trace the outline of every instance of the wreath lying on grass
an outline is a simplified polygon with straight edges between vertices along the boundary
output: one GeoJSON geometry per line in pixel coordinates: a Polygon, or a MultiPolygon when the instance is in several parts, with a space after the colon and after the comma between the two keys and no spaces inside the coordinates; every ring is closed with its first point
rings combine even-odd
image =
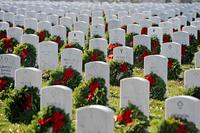
{"type": "Polygon", "coordinates": [[[47,83],[50,85],[63,85],[68,87],[72,89],[72,90],[78,86],[81,82],[82,78],[81,74],[77,71],[70,67],[68,68],[58,68],[57,70],[51,71],[50,76],[50,81],[47,83]]]}
{"type": "Polygon", "coordinates": [[[36,52],[36,48],[32,45],[27,43],[22,43],[24,44],[20,44],[14,48],[14,52],[13,53],[21,57],[21,65],[25,67],[34,67],[36,63],[36,56],[37,56],[36,52]]]}
{"type": "Polygon", "coordinates": [[[116,61],[111,61],[109,62],[110,64],[110,81],[111,85],[117,85],[117,87],[120,83],[120,80],[124,78],[131,77],[133,74],[133,65],[130,64],[126,62],[116,61]]]}
{"type": "Polygon", "coordinates": [[[144,64],[144,57],[145,57],[149,55],[151,55],[151,51],[145,46],[141,45],[137,45],[133,47],[134,49],[134,65],[139,68],[143,68],[144,64]]]}
{"type": "Polygon", "coordinates": [[[6,30],[1,30],[0,33],[0,39],[7,38],[7,34],[6,30]]]}
{"type": "Polygon", "coordinates": [[[4,38],[0,40],[0,54],[4,54],[13,53],[14,47],[17,46],[18,42],[16,39],[12,38],[4,38]]]}
{"type": "Polygon", "coordinates": [[[45,38],[46,38],[50,37],[50,33],[46,30],[41,30],[43,31],[37,32],[36,33],[39,37],[39,42],[41,42],[45,40],[45,38]]]}
{"type": "Polygon", "coordinates": [[[64,43],[64,40],[61,40],[61,37],[56,35],[53,35],[47,38],[45,38],[45,41],[52,41],[57,43],[58,44],[58,48],[59,50],[63,47],[64,43]]]}
{"type": "Polygon", "coordinates": [[[194,57],[194,55],[198,50],[196,46],[192,45],[188,46],[186,45],[182,45],[182,52],[181,50],[182,56],[182,61],[180,61],[184,64],[190,64],[192,61],[194,57]]]}
{"type": "Polygon", "coordinates": [[[4,104],[3,102],[4,113],[8,120],[13,123],[21,123],[29,124],[32,119],[33,115],[37,114],[37,113],[40,109],[40,99],[39,92],[38,88],[34,87],[29,87],[25,86],[22,88],[18,89],[16,88],[11,91],[7,99],[6,98],[4,104]]]}
{"type": "Polygon", "coordinates": [[[117,47],[124,46],[122,44],[116,43],[112,43],[108,45],[108,55],[107,59],[110,60],[114,59],[113,58],[113,49],[117,47]]]}
{"type": "Polygon", "coordinates": [[[163,121],[162,122],[160,125],[158,129],[158,133],[198,133],[198,129],[197,128],[193,122],[189,122],[188,120],[179,118],[171,117],[163,121]]]}
{"type": "Polygon", "coordinates": [[[162,79],[157,75],[153,73],[149,73],[151,74],[145,76],[144,78],[149,81],[150,85],[150,97],[154,99],[160,100],[164,100],[166,91],[166,85],[163,79],[162,79]]]}
{"type": "Polygon", "coordinates": [[[36,117],[32,120],[30,125],[28,127],[28,132],[33,133],[45,133],[49,131],[52,127],[52,131],[49,132],[58,133],[62,133],[60,132],[67,133],[71,133],[71,122],[69,114],[64,114],[66,113],[62,110],[53,106],[49,106],[45,108],[44,108],[39,112],[38,113],[36,117]]]}
{"type": "Polygon", "coordinates": [[[121,133],[146,133],[148,132],[147,129],[149,125],[149,123],[148,119],[138,108],[138,107],[130,103],[129,102],[128,107],[122,108],[120,111],[119,116],[116,117],[116,120],[115,125],[116,129],[120,130],[121,133]]]}
{"type": "Polygon", "coordinates": [[[107,87],[105,85],[105,80],[101,78],[92,78],[91,80],[87,81],[86,81],[82,84],[80,84],[80,86],[76,88],[75,89],[73,99],[74,97],[74,104],[76,108],[82,107],[88,105],[96,105],[94,104],[105,105],[106,107],[108,99],[107,98],[107,87]]]}
{"type": "Polygon", "coordinates": [[[64,48],[76,48],[81,50],[82,51],[83,51],[83,47],[78,43],[68,43],[70,44],[66,44],[65,43],[64,48]]]}
{"type": "Polygon", "coordinates": [[[160,46],[161,48],[159,41],[160,40],[156,37],[152,37],[151,40],[151,48],[152,54],[159,54],[160,52],[160,46]]]}
{"type": "Polygon", "coordinates": [[[172,42],[172,39],[170,34],[166,34],[166,32],[163,36],[163,43],[172,42]]]}
{"type": "Polygon", "coordinates": [[[168,58],[168,79],[170,80],[174,80],[178,79],[180,74],[181,74],[182,70],[180,63],[179,64],[178,60],[172,58],[168,58]]]}
{"type": "Polygon", "coordinates": [[[83,64],[93,61],[101,61],[106,62],[105,57],[106,59],[104,52],[100,51],[102,50],[94,49],[87,49],[89,50],[85,50],[83,54],[83,64]]]}
{"type": "Polygon", "coordinates": [[[10,92],[10,90],[14,88],[14,82],[13,78],[8,77],[4,76],[5,77],[1,77],[0,80],[0,99],[3,100],[7,98],[10,92]]]}
{"type": "Polygon", "coordinates": [[[187,89],[184,93],[186,95],[192,96],[198,98],[200,101],[200,87],[195,87],[187,89]]]}
{"type": "Polygon", "coordinates": [[[28,29],[25,29],[24,33],[29,34],[35,34],[36,31],[35,30],[31,28],[26,28],[28,29]]]}

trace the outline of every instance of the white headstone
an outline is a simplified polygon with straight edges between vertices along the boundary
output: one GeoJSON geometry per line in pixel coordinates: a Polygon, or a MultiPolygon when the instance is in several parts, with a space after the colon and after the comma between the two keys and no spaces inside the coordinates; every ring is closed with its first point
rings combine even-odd
{"type": "Polygon", "coordinates": [[[146,47],[150,50],[151,50],[151,37],[148,35],[137,35],[133,37],[133,41],[134,45],[142,45],[146,47]]]}
{"type": "Polygon", "coordinates": [[[54,25],[56,26],[52,26],[51,34],[54,35],[58,36],[62,39],[61,40],[65,41],[66,39],[66,28],[64,26],[60,25],[54,25]]]}
{"type": "Polygon", "coordinates": [[[118,28],[116,29],[114,29],[110,30],[109,38],[110,40],[109,39],[110,43],[118,43],[124,46],[125,46],[125,30],[118,28]]]}
{"type": "Polygon", "coordinates": [[[49,32],[50,34],[51,30],[51,23],[47,21],[40,21],[42,22],[38,22],[37,32],[38,31],[40,31],[45,30],[49,32]]]}
{"type": "Polygon", "coordinates": [[[184,87],[187,89],[195,87],[200,87],[200,69],[189,69],[191,70],[186,70],[184,73],[184,87]]]}
{"type": "Polygon", "coordinates": [[[77,31],[81,31],[85,34],[83,35],[86,36],[88,35],[88,26],[86,22],[82,21],[74,23],[74,30],[77,31]]]}
{"type": "Polygon", "coordinates": [[[21,28],[17,27],[11,27],[13,28],[8,28],[7,33],[7,37],[16,39],[19,43],[21,41],[21,37],[23,34],[23,30],[21,28]]]}
{"type": "Polygon", "coordinates": [[[37,26],[38,22],[37,24],[37,19],[33,18],[27,18],[26,20],[25,18],[24,27],[25,29],[30,28],[36,31],[37,31],[37,26]]]}
{"type": "Polygon", "coordinates": [[[196,52],[195,55],[195,67],[198,68],[200,67],[200,52],[196,52]]]}
{"type": "Polygon", "coordinates": [[[177,32],[173,33],[172,40],[174,42],[178,43],[182,45],[186,45],[189,46],[190,45],[189,40],[189,33],[184,31],[180,31],[182,32],[177,32]]]}
{"type": "Polygon", "coordinates": [[[85,47],[85,43],[84,40],[85,42],[85,37],[83,32],[81,31],[71,31],[73,32],[69,32],[68,41],[68,43],[79,43],[79,45],[80,45],[84,48],[85,47]]]}
{"type": "Polygon", "coordinates": [[[91,25],[91,37],[96,36],[94,35],[98,35],[102,37],[103,38],[105,38],[105,26],[101,24],[97,24],[95,25],[91,25]]]}
{"type": "Polygon", "coordinates": [[[102,38],[93,38],[95,39],[91,39],[89,42],[89,48],[94,49],[98,49],[104,52],[105,57],[107,57],[107,40],[102,38]]]}

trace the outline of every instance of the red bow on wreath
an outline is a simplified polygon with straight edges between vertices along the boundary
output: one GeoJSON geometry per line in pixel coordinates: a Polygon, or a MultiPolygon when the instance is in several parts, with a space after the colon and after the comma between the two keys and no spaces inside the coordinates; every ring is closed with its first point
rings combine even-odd
{"type": "Polygon", "coordinates": [[[141,34],[143,34],[147,35],[148,32],[148,28],[147,27],[143,27],[141,31],[141,34]]]}
{"type": "Polygon", "coordinates": [[[91,101],[94,96],[96,89],[99,88],[100,85],[99,84],[97,81],[94,81],[94,83],[92,83],[89,85],[90,93],[88,97],[88,101],[91,101]]]}
{"type": "Polygon", "coordinates": [[[28,54],[28,49],[24,49],[23,51],[22,49],[21,56],[22,61],[23,61],[27,58],[28,54]]]}
{"type": "Polygon", "coordinates": [[[147,51],[144,51],[144,53],[138,57],[139,62],[140,61],[144,61],[144,57],[148,56],[149,55],[151,54],[147,51]]]}
{"type": "Polygon", "coordinates": [[[45,33],[46,32],[43,31],[39,32],[39,40],[40,42],[44,41],[45,37],[45,33]]]}
{"type": "Polygon", "coordinates": [[[186,54],[187,46],[183,45],[182,46],[182,51],[181,49],[182,54],[182,58],[185,58],[186,54]]]}
{"type": "Polygon", "coordinates": [[[170,58],[168,61],[168,67],[170,70],[173,66],[173,62],[170,58]]]}
{"type": "Polygon", "coordinates": [[[95,52],[93,52],[91,56],[91,60],[93,61],[97,61],[98,60],[98,56],[99,54],[95,52]]]}
{"type": "Polygon", "coordinates": [[[179,124],[179,127],[176,133],[186,133],[185,129],[185,125],[183,124],[179,124]]]}
{"type": "Polygon", "coordinates": [[[171,41],[171,39],[170,35],[168,35],[164,34],[163,37],[163,43],[166,43],[171,41]]]}
{"type": "Polygon", "coordinates": [[[155,40],[153,40],[152,43],[153,48],[155,49],[159,46],[159,42],[155,40]]]}
{"type": "Polygon", "coordinates": [[[8,83],[8,81],[4,79],[0,79],[0,91],[2,91],[7,83],[8,83]]]}
{"type": "Polygon", "coordinates": [[[152,91],[152,87],[153,87],[156,81],[155,80],[153,76],[152,75],[148,75],[144,77],[146,78],[145,79],[149,81],[150,85],[150,93],[152,91]]]}
{"type": "Polygon", "coordinates": [[[126,63],[124,63],[120,65],[120,72],[123,72],[124,73],[128,71],[128,64],[126,63]]]}
{"type": "Polygon", "coordinates": [[[7,37],[6,33],[0,33],[0,39],[6,38],[7,37]]]}
{"type": "Polygon", "coordinates": [[[5,38],[5,40],[3,44],[4,47],[11,49],[13,49],[13,45],[11,44],[12,42],[12,38],[5,38]]]}
{"type": "Polygon", "coordinates": [[[54,82],[54,84],[65,85],[67,81],[75,75],[74,71],[70,68],[69,68],[65,69],[65,70],[63,79],[59,80],[54,82]]]}
{"type": "Polygon", "coordinates": [[[23,101],[22,108],[25,110],[31,110],[32,108],[32,96],[30,95],[26,96],[25,95],[24,103],[23,101]]]}
{"type": "Polygon", "coordinates": [[[62,43],[61,39],[58,35],[54,41],[59,45],[62,43]]]}
{"type": "Polygon", "coordinates": [[[56,133],[57,132],[63,127],[64,123],[64,115],[63,114],[59,112],[55,112],[53,115],[52,117],[51,115],[51,117],[44,120],[37,120],[37,121],[40,125],[44,125],[49,122],[50,122],[54,123],[53,128],[53,132],[56,133]]]}
{"type": "Polygon", "coordinates": [[[133,124],[132,117],[132,110],[128,109],[126,109],[122,114],[121,116],[117,116],[117,120],[118,122],[125,121],[127,125],[128,124],[133,124]]]}

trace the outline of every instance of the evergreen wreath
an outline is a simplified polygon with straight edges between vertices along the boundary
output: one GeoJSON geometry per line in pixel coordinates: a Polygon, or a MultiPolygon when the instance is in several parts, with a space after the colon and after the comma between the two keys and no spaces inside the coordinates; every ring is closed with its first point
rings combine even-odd
{"type": "Polygon", "coordinates": [[[168,79],[170,80],[174,80],[178,79],[180,74],[181,74],[182,70],[180,63],[179,64],[178,60],[172,58],[168,58],[168,79]]]}
{"type": "Polygon", "coordinates": [[[126,42],[126,46],[131,47],[133,47],[133,36],[136,34],[132,33],[127,33],[125,37],[126,42]]]}
{"type": "Polygon", "coordinates": [[[167,33],[163,34],[163,43],[172,42],[172,39],[170,34],[165,34],[167,33]]]}
{"type": "Polygon", "coordinates": [[[156,37],[151,37],[151,48],[152,54],[159,54],[160,52],[160,46],[161,48],[159,41],[160,40],[156,37]]]}
{"type": "Polygon", "coordinates": [[[27,43],[22,43],[24,44],[20,44],[14,48],[14,52],[13,53],[21,57],[21,65],[25,67],[34,67],[36,63],[36,56],[37,56],[36,52],[36,48],[32,45],[27,43]]]}
{"type": "Polygon", "coordinates": [[[107,87],[105,85],[105,80],[101,78],[93,78],[90,80],[86,81],[81,84],[76,88],[75,89],[73,98],[74,104],[76,108],[82,107],[88,105],[96,105],[94,104],[104,105],[106,106],[108,101],[107,96],[107,87]]]}
{"type": "Polygon", "coordinates": [[[198,50],[196,46],[192,45],[186,46],[188,45],[182,45],[182,50],[181,51],[182,57],[182,61],[180,61],[184,64],[190,64],[192,61],[194,57],[194,55],[198,50]]]}
{"type": "Polygon", "coordinates": [[[83,47],[78,43],[77,42],[75,43],[71,43],[65,44],[63,48],[76,48],[81,50],[82,51],[83,51],[83,47]]]}
{"type": "Polygon", "coordinates": [[[0,39],[7,38],[7,34],[6,30],[0,30],[0,39]]]}
{"type": "Polygon", "coordinates": [[[166,85],[163,79],[161,78],[157,75],[153,73],[149,73],[151,74],[146,75],[144,78],[149,81],[150,85],[150,97],[154,99],[160,100],[164,100],[166,91],[166,85]]]}
{"type": "Polygon", "coordinates": [[[200,101],[200,87],[195,87],[191,88],[188,89],[184,92],[185,94],[186,95],[192,96],[198,98],[200,101]]]}
{"type": "Polygon", "coordinates": [[[145,46],[141,45],[136,45],[132,48],[134,48],[134,65],[139,68],[143,68],[144,64],[144,57],[149,56],[147,55],[151,55],[151,51],[145,46]]]}
{"type": "Polygon", "coordinates": [[[35,32],[37,33],[35,34],[39,36],[39,42],[41,42],[45,40],[45,38],[46,38],[50,37],[50,33],[46,30],[43,30],[39,32],[35,32]]]}
{"type": "Polygon", "coordinates": [[[45,41],[52,41],[57,43],[58,44],[58,48],[59,50],[63,47],[64,43],[64,40],[61,40],[61,37],[56,35],[51,35],[50,37],[46,38],[45,37],[45,41]]]}
{"type": "Polygon", "coordinates": [[[4,38],[0,40],[0,54],[6,54],[13,53],[14,47],[17,46],[18,42],[16,39],[12,38],[4,38]]]}
{"type": "Polygon", "coordinates": [[[114,59],[113,58],[113,49],[117,47],[124,46],[122,44],[116,43],[112,43],[108,45],[108,55],[107,59],[110,60],[114,59]]]}
{"type": "Polygon", "coordinates": [[[26,28],[28,29],[25,29],[24,33],[29,34],[35,34],[36,31],[35,30],[31,28],[26,28]]]}
{"type": "Polygon", "coordinates": [[[83,54],[83,64],[85,64],[92,61],[101,61],[106,62],[105,57],[106,59],[104,52],[100,50],[96,49],[87,49],[89,50],[85,50],[83,54]]]}
{"type": "Polygon", "coordinates": [[[74,69],[70,67],[66,68],[58,68],[57,70],[51,71],[50,76],[50,81],[47,83],[50,85],[63,85],[68,87],[72,89],[73,90],[75,88],[81,83],[82,77],[80,73],[74,69]]]}
{"type": "Polygon", "coordinates": [[[29,124],[32,119],[34,115],[38,114],[37,113],[40,109],[40,99],[39,92],[38,88],[34,87],[29,87],[25,86],[19,89],[16,88],[11,91],[7,99],[4,100],[3,107],[4,113],[8,120],[13,123],[20,123],[29,124]]]}
{"type": "Polygon", "coordinates": [[[138,107],[130,103],[129,103],[127,107],[122,108],[118,114],[120,115],[116,117],[116,120],[115,125],[116,129],[120,130],[121,133],[146,133],[148,132],[147,129],[149,125],[149,121],[147,117],[145,116],[143,112],[140,111],[138,107]]]}
{"type": "Polygon", "coordinates": [[[197,47],[199,44],[198,40],[196,39],[195,35],[190,35],[189,38],[190,45],[193,45],[197,47]]]}
{"type": "Polygon", "coordinates": [[[120,61],[111,61],[109,62],[110,66],[110,81],[111,85],[117,85],[117,87],[120,83],[120,80],[124,78],[131,77],[133,74],[133,65],[130,64],[126,62],[120,61]]]}
{"type": "Polygon", "coordinates": [[[4,76],[5,77],[1,77],[0,80],[0,99],[3,100],[7,98],[10,92],[10,89],[11,91],[14,87],[14,82],[13,78],[8,77],[4,76]]]}
{"type": "Polygon", "coordinates": [[[71,122],[69,114],[65,114],[64,110],[62,110],[53,106],[49,106],[44,108],[43,108],[31,122],[31,123],[28,127],[28,132],[33,133],[44,133],[48,132],[52,127],[52,132],[55,133],[71,133],[71,122]]]}
{"type": "Polygon", "coordinates": [[[198,133],[198,130],[194,123],[189,121],[188,120],[174,117],[171,117],[167,119],[162,121],[158,129],[158,133],[198,133]]]}

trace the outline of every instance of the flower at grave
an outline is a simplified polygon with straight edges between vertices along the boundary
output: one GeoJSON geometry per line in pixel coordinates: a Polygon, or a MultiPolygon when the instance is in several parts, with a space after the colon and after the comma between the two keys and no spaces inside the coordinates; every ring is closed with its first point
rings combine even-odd
{"type": "Polygon", "coordinates": [[[151,74],[146,75],[144,78],[149,81],[150,85],[150,96],[151,98],[159,100],[163,100],[165,97],[166,89],[166,85],[163,79],[157,75],[153,73],[149,73],[151,74]]]}
{"type": "Polygon", "coordinates": [[[5,54],[12,53],[14,49],[14,48],[18,43],[16,39],[12,38],[4,38],[0,40],[0,54],[5,54]]]}
{"type": "Polygon", "coordinates": [[[76,108],[82,107],[88,105],[94,105],[99,104],[97,105],[102,105],[106,106],[108,101],[107,96],[107,87],[105,85],[105,80],[101,78],[92,78],[89,80],[85,81],[76,88],[75,87],[74,94],[74,104],[76,108]]]}
{"type": "Polygon", "coordinates": [[[149,125],[149,121],[147,117],[144,115],[142,111],[140,111],[138,107],[130,103],[129,103],[127,107],[125,107],[121,108],[118,114],[120,115],[116,116],[115,124],[116,128],[121,129],[120,131],[123,132],[136,132],[134,131],[141,132],[146,132],[149,125]]]}
{"type": "Polygon", "coordinates": [[[180,74],[181,74],[182,70],[180,63],[179,64],[178,60],[172,58],[168,58],[168,79],[171,80],[173,79],[174,80],[178,79],[180,74]]]}
{"type": "Polygon", "coordinates": [[[144,58],[149,55],[151,55],[151,51],[145,46],[141,45],[136,45],[132,48],[134,48],[134,64],[136,67],[143,68],[144,62],[144,58]]]}
{"type": "Polygon", "coordinates": [[[83,54],[83,64],[85,64],[92,61],[101,61],[106,62],[105,57],[106,59],[104,52],[100,50],[96,49],[87,49],[89,50],[85,50],[83,54]]]}
{"type": "Polygon", "coordinates": [[[14,48],[14,50],[13,54],[15,54],[21,57],[21,65],[25,67],[34,67],[36,63],[36,58],[37,54],[36,53],[36,48],[32,45],[27,43],[23,43],[18,45],[14,48]]]}
{"type": "Polygon", "coordinates": [[[200,87],[196,86],[197,87],[194,87],[186,89],[187,90],[183,93],[186,95],[192,96],[198,98],[200,101],[200,87]]]}
{"type": "Polygon", "coordinates": [[[71,131],[71,122],[70,118],[69,113],[67,114],[61,109],[54,106],[50,106],[43,108],[37,115],[35,119],[32,120],[30,125],[28,129],[29,132],[48,132],[51,127],[53,133],[65,132],[70,133],[71,131]]]}
{"type": "Polygon", "coordinates": [[[62,85],[67,86],[73,90],[75,88],[81,83],[82,77],[80,73],[74,69],[70,67],[66,68],[59,68],[55,70],[50,72],[50,79],[48,83],[48,85],[62,85]]]}
{"type": "Polygon", "coordinates": [[[164,34],[163,37],[163,43],[171,42],[172,41],[171,38],[170,34],[164,34]]]}
{"type": "Polygon", "coordinates": [[[159,54],[160,52],[160,46],[159,39],[156,37],[152,37],[151,40],[151,46],[152,54],[159,54]]]}
{"type": "Polygon", "coordinates": [[[65,48],[76,48],[81,50],[82,51],[83,51],[83,47],[78,43],[68,43],[70,44],[66,44],[62,47],[65,48]]]}
{"type": "Polygon", "coordinates": [[[1,30],[0,33],[0,39],[7,38],[7,35],[6,30],[1,30]]]}
{"type": "Polygon", "coordinates": [[[143,27],[141,31],[141,34],[143,34],[147,35],[148,32],[148,28],[147,27],[143,27]]]}
{"type": "Polygon", "coordinates": [[[0,80],[0,99],[3,100],[6,98],[7,98],[8,95],[10,90],[12,90],[14,87],[14,82],[13,78],[8,77],[4,76],[5,77],[1,77],[0,80]]]}
{"type": "Polygon", "coordinates": [[[110,81],[111,85],[119,85],[120,83],[120,81],[121,79],[131,77],[133,73],[133,65],[129,63],[121,61],[113,61],[113,60],[109,62],[110,66],[110,81]]]}
{"type": "Polygon", "coordinates": [[[193,122],[189,121],[188,120],[176,117],[172,117],[174,116],[170,117],[166,119],[161,122],[158,129],[158,133],[198,133],[198,129],[193,122]]]}
{"type": "Polygon", "coordinates": [[[9,95],[7,97],[5,101],[5,105],[3,108],[4,111],[5,109],[5,115],[8,120],[12,123],[20,123],[29,124],[31,121],[34,115],[38,114],[37,113],[40,109],[39,105],[40,101],[39,91],[38,88],[34,87],[29,87],[25,86],[21,88],[15,88],[11,91],[9,91],[9,95]]]}

